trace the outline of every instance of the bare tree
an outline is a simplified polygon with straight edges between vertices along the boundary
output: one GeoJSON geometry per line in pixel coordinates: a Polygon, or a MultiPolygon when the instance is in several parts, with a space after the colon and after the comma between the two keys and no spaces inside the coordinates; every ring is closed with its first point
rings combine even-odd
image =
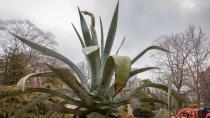
{"type": "MultiPolygon", "coordinates": [[[[207,63],[209,56],[209,46],[210,42],[200,28],[199,28],[197,32],[195,26],[191,25],[190,25],[185,32],[178,33],[176,34],[172,34],[163,36],[158,40],[155,42],[158,44],[162,47],[171,51],[171,53],[167,52],[163,52],[156,54],[155,53],[153,57],[157,60],[157,65],[163,68],[164,72],[170,72],[173,78],[172,80],[173,86],[179,93],[184,95],[188,95],[189,100],[195,101],[193,100],[196,100],[199,104],[200,102],[200,97],[201,99],[200,92],[201,87],[199,81],[200,77],[200,73],[206,69],[208,64],[207,63]]],[[[162,82],[166,81],[162,79],[164,79],[161,74],[161,76],[162,82]]]]}
{"type": "MultiPolygon", "coordinates": [[[[40,53],[38,53],[17,40],[17,39],[8,33],[9,32],[11,32],[27,39],[29,39],[35,42],[51,48],[55,48],[56,44],[56,43],[54,40],[54,36],[49,32],[45,32],[41,30],[32,23],[30,21],[26,20],[12,19],[13,20],[0,21],[0,33],[1,55],[4,61],[4,73],[8,73],[9,66],[8,65],[9,58],[13,56],[11,55],[16,55],[24,53],[26,55],[26,60],[27,66],[29,66],[32,70],[30,71],[38,71],[36,70],[41,68],[39,67],[44,65],[40,65],[41,58],[43,58],[44,57],[38,54],[40,53]]],[[[8,78],[7,77],[8,74],[3,74],[5,75],[4,78],[8,78]]]]}
{"type": "Polygon", "coordinates": [[[176,90],[177,90],[180,94],[183,86],[184,86],[185,82],[184,78],[185,78],[186,67],[186,63],[187,57],[188,57],[191,50],[191,47],[188,46],[189,42],[190,41],[185,40],[185,37],[183,33],[176,33],[178,34],[174,34],[163,36],[157,41],[158,45],[170,51],[171,52],[163,52],[156,54],[154,54],[155,59],[156,58],[158,66],[162,67],[164,72],[160,72],[162,73],[161,76],[164,75],[165,72],[170,73],[171,73],[172,77],[172,82],[176,90]]]}
{"type": "Polygon", "coordinates": [[[187,60],[187,67],[189,71],[188,73],[189,79],[186,80],[188,80],[187,87],[188,85],[191,89],[191,93],[192,91],[195,95],[196,101],[197,101],[199,105],[201,101],[201,94],[200,96],[201,91],[200,91],[202,86],[200,86],[200,79],[201,75],[200,75],[202,71],[206,70],[207,66],[208,68],[208,64],[210,53],[210,48],[209,50],[210,43],[210,39],[209,41],[203,32],[201,28],[199,28],[197,32],[195,27],[191,25],[192,26],[189,26],[186,32],[186,38],[190,41],[190,45],[192,48],[191,52],[188,59],[187,60]]]}
{"type": "Polygon", "coordinates": [[[209,106],[210,104],[210,91],[209,93],[210,89],[210,85],[209,87],[210,81],[210,68],[206,69],[208,70],[202,72],[201,74],[200,72],[200,87],[201,85],[200,93],[202,100],[202,102],[206,103],[205,104],[209,106]]]}

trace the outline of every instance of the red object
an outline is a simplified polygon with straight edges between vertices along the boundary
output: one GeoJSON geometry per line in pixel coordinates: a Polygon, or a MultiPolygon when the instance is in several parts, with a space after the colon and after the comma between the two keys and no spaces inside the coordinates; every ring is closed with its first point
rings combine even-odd
{"type": "MultiPolygon", "coordinates": [[[[184,108],[180,109],[176,117],[177,118],[210,118],[210,108],[184,108]]],[[[172,116],[171,118],[173,118],[172,116]]]]}

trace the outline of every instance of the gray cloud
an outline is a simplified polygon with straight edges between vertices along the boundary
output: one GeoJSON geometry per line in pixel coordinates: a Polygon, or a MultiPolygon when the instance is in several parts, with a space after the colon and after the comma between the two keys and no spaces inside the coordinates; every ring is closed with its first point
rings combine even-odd
{"type": "MultiPolygon", "coordinates": [[[[124,54],[132,57],[136,54],[141,50],[152,44],[154,40],[158,38],[161,35],[167,34],[173,32],[179,32],[184,31],[188,24],[194,24],[197,26],[201,26],[205,32],[209,35],[210,33],[210,16],[208,12],[210,11],[210,0],[120,0],[120,9],[118,29],[115,43],[114,44],[114,52],[118,46],[124,35],[126,35],[126,39],[125,44],[119,54],[124,54]]],[[[80,46],[79,42],[72,28],[70,23],[73,22],[79,29],[79,18],[77,10],[77,4],[83,10],[87,10],[91,11],[96,14],[96,19],[100,16],[102,17],[104,23],[105,33],[106,34],[112,17],[116,1],[110,0],[52,0],[0,0],[0,13],[1,19],[18,18],[28,19],[43,29],[51,32],[56,35],[56,40],[59,45],[59,51],[71,59],[76,62],[82,61],[84,58],[81,53],[82,52],[80,46]]],[[[148,65],[153,63],[148,62],[148,54],[144,59],[140,60],[135,66],[140,65],[148,65]]],[[[97,25],[99,26],[99,23],[97,19],[97,25]]],[[[100,31],[98,26],[97,28],[98,32],[100,31]]]]}

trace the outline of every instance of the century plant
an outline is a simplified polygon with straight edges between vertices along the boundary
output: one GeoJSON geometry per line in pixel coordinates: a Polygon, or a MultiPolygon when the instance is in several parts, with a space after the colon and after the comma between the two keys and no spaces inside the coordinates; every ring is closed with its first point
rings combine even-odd
{"type": "MultiPolygon", "coordinates": [[[[139,102],[148,102],[161,103],[166,105],[168,104],[152,96],[144,96],[142,89],[148,87],[152,87],[160,89],[166,92],[168,91],[168,86],[163,85],[150,82],[151,81],[142,81],[143,84],[136,89],[131,92],[127,97],[122,96],[121,98],[116,97],[122,90],[126,85],[127,82],[131,77],[148,70],[155,69],[158,67],[148,67],[135,69],[131,69],[132,65],[147,52],[154,49],[162,51],[168,51],[158,46],[151,46],[145,49],[132,59],[126,56],[110,55],[116,32],[117,27],[119,6],[119,1],[118,1],[108,32],[107,36],[105,41],[104,38],[103,27],[101,17],[100,20],[100,27],[101,31],[100,36],[101,40],[100,47],[99,45],[97,35],[94,26],[96,25],[91,25],[90,31],[82,13],[87,14],[89,12],[81,12],[79,8],[78,8],[80,19],[81,26],[82,36],[81,36],[76,28],[72,23],[72,25],[77,35],[82,47],[82,50],[87,60],[88,65],[90,69],[91,75],[91,83],[92,84],[88,85],[87,80],[88,77],[70,60],[64,56],[57,52],[48,48],[31,41],[23,38],[17,35],[10,32],[14,37],[30,47],[40,52],[44,55],[52,57],[57,59],[63,62],[71,68],[71,69],[53,67],[45,62],[48,67],[49,67],[50,71],[33,73],[26,76],[20,79],[17,85],[18,90],[8,90],[4,97],[9,97],[18,95],[23,94],[35,92],[39,92],[43,93],[30,103],[22,108],[19,112],[14,115],[15,117],[19,117],[25,112],[26,112],[34,106],[43,101],[51,97],[56,96],[61,98],[64,100],[61,104],[53,103],[48,101],[49,111],[45,116],[49,117],[55,112],[57,112],[73,114],[78,117],[84,117],[91,113],[96,112],[100,114],[108,116],[117,117],[114,113],[116,109],[123,105],[129,104],[131,97],[136,97],[139,102]],[[79,99],[73,98],[70,96],[66,95],[66,90],[60,89],[35,88],[25,87],[26,81],[32,78],[37,77],[55,77],[55,76],[65,83],[66,85],[74,91],[79,99]],[[77,107],[74,109],[65,107],[66,103],[67,104],[75,105],[77,107]],[[135,96],[135,92],[142,93],[142,96],[135,96]],[[115,82],[110,82],[113,78],[115,82]]],[[[177,101],[181,104],[182,98],[178,95],[176,91],[172,89],[171,93],[177,101]]]]}

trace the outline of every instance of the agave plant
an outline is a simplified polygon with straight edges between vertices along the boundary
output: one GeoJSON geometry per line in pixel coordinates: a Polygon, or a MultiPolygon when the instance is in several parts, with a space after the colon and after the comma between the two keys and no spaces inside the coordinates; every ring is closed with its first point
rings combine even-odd
{"type": "MultiPolygon", "coordinates": [[[[108,116],[117,117],[114,110],[123,105],[129,104],[130,99],[134,96],[141,102],[150,102],[166,104],[166,103],[154,97],[150,96],[145,97],[142,92],[142,96],[135,96],[136,91],[137,92],[141,93],[143,88],[150,87],[154,87],[168,92],[168,86],[157,84],[147,81],[143,81],[143,84],[129,94],[130,97],[126,97],[122,96],[121,99],[115,97],[122,91],[130,77],[148,70],[155,69],[157,67],[150,67],[134,69],[131,69],[132,65],[147,52],[154,49],[162,51],[168,51],[158,46],[151,46],[145,49],[132,59],[126,56],[111,55],[111,51],[115,36],[116,32],[118,19],[119,1],[118,1],[108,32],[107,36],[105,41],[104,39],[103,26],[100,18],[100,25],[101,31],[100,35],[101,41],[100,45],[99,45],[96,33],[94,28],[89,29],[82,13],[78,7],[80,19],[82,34],[81,36],[74,25],[72,24],[75,31],[81,44],[83,52],[87,60],[88,65],[90,69],[91,75],[91,83],[92,84],[88,85],[87,78],[81,70],[70,60],[64,56],[55,51],[31,41],[23,38],[17,35],[10,32],[11,34],[25,44],[34,49],[40,52],[44,55],[52,57],[62,61],[71,68],[71,72],[69,69],[61,68],[54,67],[46,63],[50,70],[51,71],[43,72],[33,73],[21,78],[17,84],[17,90],[8,90],[3,97],[3,98],[34,92],[38,92],[43,93],[30,103],[22,108],[19,112],[14,115],[15,117],[19,117],[25,112],[26,112],[34,106],[43,101],[53,96],[61,97],[64,101],[58,104],[47,101],[50,111],[44,116],[49,117],[55,112],[57,112],[73,114],[78,117],[85,117],[89,114],[94,113],[98,113],[104,116],[108,116]],[[70,88],[75,92],[79,99],[73,98],[65,94],[67,92],[62,89],[53,89],[55,90],[44,88],[26,88],[25,85],[27,80],[36,77],[41,77],[50,77],[55,76],[66,84],[70,88]],[[76,108],[69,108],[64,106],[67,104],[76,105],[76,108]],[[114,82],[110,82],[112,81],[114,75],[114,82]]],[[[171,92],[174,97],[181,105],[182,98],[178,95],[176,91],[172,90],[171,92]]]]}

